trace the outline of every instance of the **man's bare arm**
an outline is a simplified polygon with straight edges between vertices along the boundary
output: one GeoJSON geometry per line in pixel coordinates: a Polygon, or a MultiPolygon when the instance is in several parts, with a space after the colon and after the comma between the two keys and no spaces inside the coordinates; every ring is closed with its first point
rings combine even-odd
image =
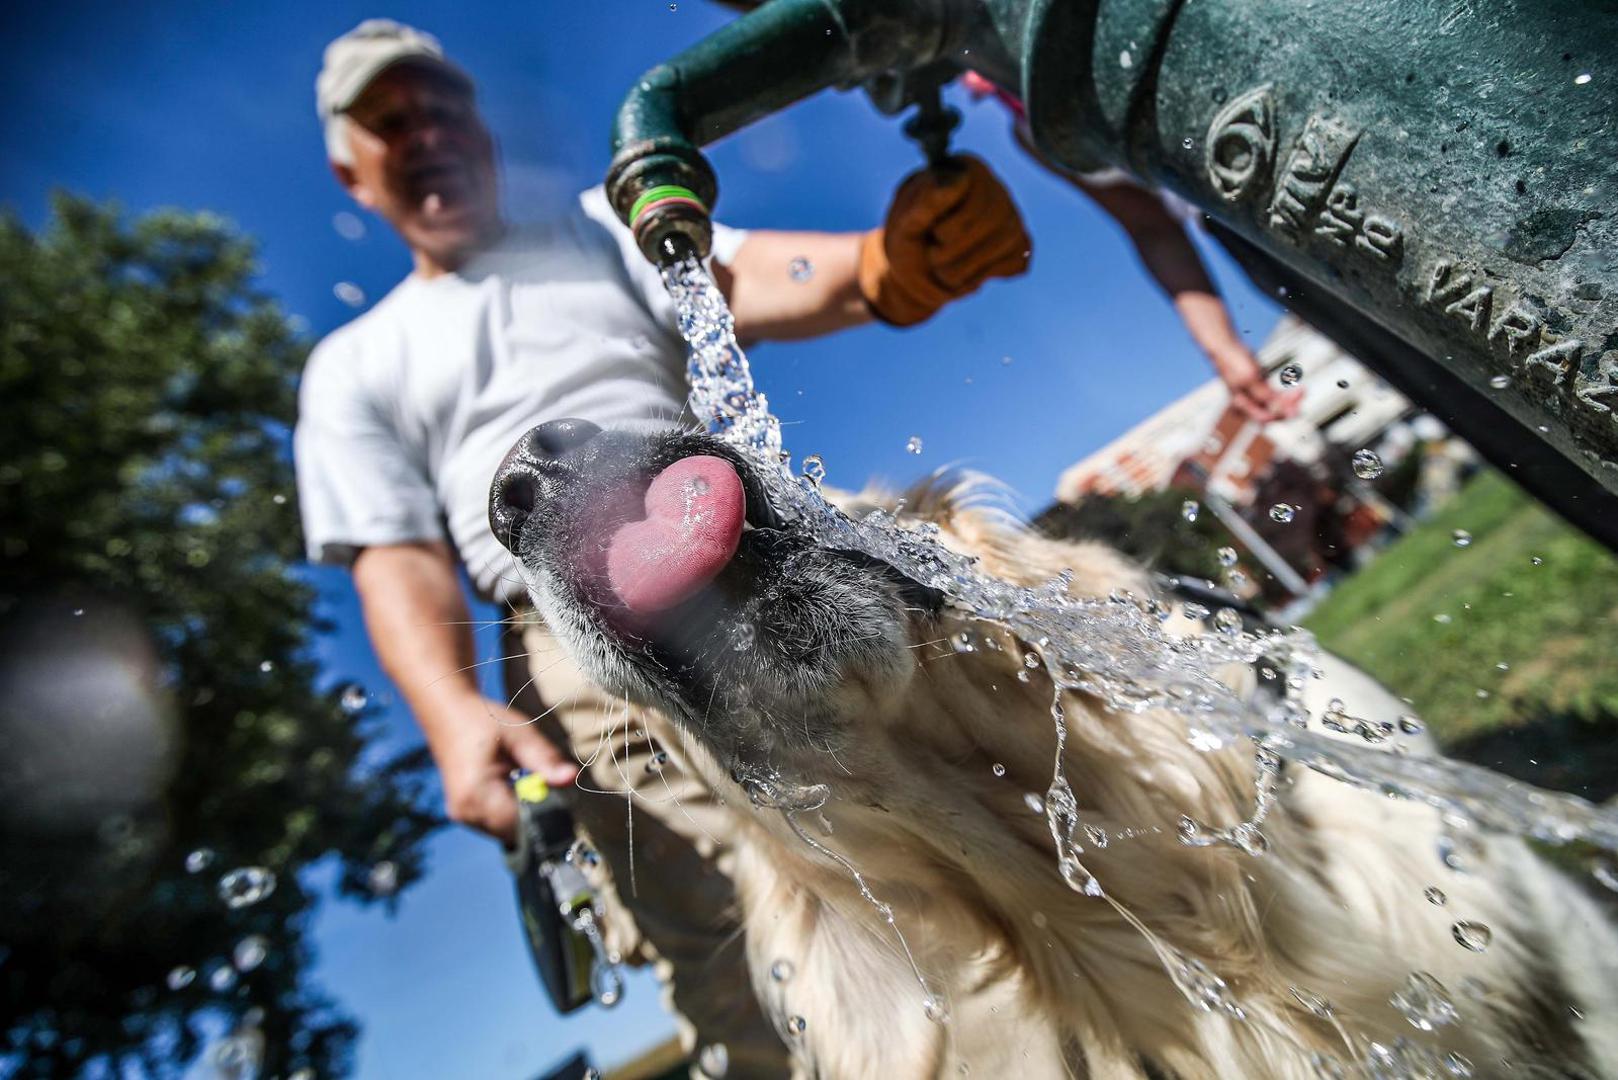
{"type": "Polygon", "coordinates": [[[860,290],[858,275],[861,234],[758,231],[751,231],[729,265],[714,264],[716,282],[727,298],[736,321],[738,337],[745,341],[805,339],[870,322],[874,317],[860,290]],[[808,277],[793,277],[794,262],[800,258],[807,263],[808,277]]]}
{"type": "Polygon", "coordinates": [[[533,719],[482,695],[478,687],[470,617],[450,549],[441,541],[367,547],[356,559],[353,570],[369,636],[387,674],[400,689],[424,735],[442,776],[448,816],[511,843],[514,836],[516,807],[507,775],[516,764],[539,773],[553,784],[570,784],[579,770],[529,722],[533,719]]]}
{"type": "Polygon", "coordinates": [[[1260,366],[1232,323],[1227,306],[1221,298],[1183,224],[1172,215],[1156,195],[1132,185],[1092,185],[1071,177],[1071,182],[1089,196],[1124,228],[1149,274],[1169,296],[1190,336],[1231,390],[1233,401],[1244,414],[1261,423],[1296,414],[1300,393],[1281,393],[1265,381],[1260,366]]]}

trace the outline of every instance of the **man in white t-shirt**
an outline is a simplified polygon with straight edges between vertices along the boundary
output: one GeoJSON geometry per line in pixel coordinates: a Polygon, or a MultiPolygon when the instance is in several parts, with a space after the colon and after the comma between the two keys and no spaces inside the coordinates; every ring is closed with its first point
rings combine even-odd
{"type": "MultiPolygon", "coordinates": [[[[530,675],[555,708],[568,696],[562,724],[533,722],[541,702],[492,700],[480,694],[459,566],[482,597],[517,606],[526,597],[487,521],[487,491],[496,466],[520,434],[543,421],[577,416],[602,425],[675,420],[683,410],[685,351],[662,283],[596,189],[534,222],[511,226],[499,219],[493,142],[477,111],[471,81],[426,34],[387,20],[370,20],[330,44],[316,86],[331,168],[357,203],[387,219],[412,251],[413,272],[374,307],[318,344],[304,372],[295,442],[301,511],[311,559],[351,566],[372,644],[427,737],[452,818],[510,843],[517,811],[508,776],[515,766],[536,772],[553,785],[570,785],[612,731],[577,719],[590,690],[574,682],[564,656],[533,656],[530,675]]],[[[740,336],[753,340],[803,338],[879,319],[898,325],[914,324],[993,277],[1020,274],[1031,246],[1011,199],[980,161],[960,159],[962,167],[946,176],[918,173],[900,187],[884,227],[864,234],[745,232],[716,227],[711,269],[730,302],[740,336]]],[[[714,914],[725,906],[723,873],[712,872],[716,823],[701,821],[703,797],[657,752],[660,788],[685,793],[678,808],[651,799],[635,845],[664,843],[657,860],[643,860],[635,897],[625,897],[641,936],[617,926],[616,947],[656,959],[692,1042],[725,1047],[732,1076],[778,1073],[785,1060],[753,1004],[738,963],[716,957],[730,928],[714,914]]],[[[618,867],[612,821],[587,807],[582,812],[608,864],[618,867]]],[[[613,783],[612,770],[592,771],[590,789],[613,783]]],[[[612,757],[619,776],[632,750],[626,743],[612,757]]],[[[609,704],[597,702],[591,723],[609,718],[609,704]]],[[[532,651],[552,647],[529,632],[532,651]]],[[[622,795],[610,813],[624,818],[622,795]]]]}

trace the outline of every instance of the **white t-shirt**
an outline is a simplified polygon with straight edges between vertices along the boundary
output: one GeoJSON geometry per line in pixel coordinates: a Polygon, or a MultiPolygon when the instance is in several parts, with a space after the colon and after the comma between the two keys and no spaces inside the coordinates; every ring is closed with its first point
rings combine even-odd
{"type": "MultiPolygon", "coordinates": [[[[686,398],[685,347],[676,330],[675,310],[659,278],[597,188],[581,194],[578,206],[553,221],[516,228],[454,273],[427,280],[411,274],[367,313],[323,339],[310,356],[301,385],[294,443],[301,515],[310,559],[347,566],[364,546],[449,538],[480,595],[505,600],[522,592],[508,554],[487,525],[488,489],[497,465],[521,434],[547,420],[576,416],[602,425],[679,416],[686,398]]],[[[714,258],[728,264],[745,238],[745,232],[715,226],[714,258]]]]}

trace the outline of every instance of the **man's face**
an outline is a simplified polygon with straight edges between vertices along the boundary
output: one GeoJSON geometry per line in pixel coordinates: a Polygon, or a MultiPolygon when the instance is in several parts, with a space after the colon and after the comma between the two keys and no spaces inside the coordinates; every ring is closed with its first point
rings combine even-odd
{"type": "Polygon", "coordinates": [[[428,67],[399,64],[377,76],[348,111],[352,165],[333,164],[340,180],[360,204],[385,216],[412,249],[422,251],[444,266],[455,267],[493,235],[499,220],[492,140],[468,92],[448,77],[428,67]]]}

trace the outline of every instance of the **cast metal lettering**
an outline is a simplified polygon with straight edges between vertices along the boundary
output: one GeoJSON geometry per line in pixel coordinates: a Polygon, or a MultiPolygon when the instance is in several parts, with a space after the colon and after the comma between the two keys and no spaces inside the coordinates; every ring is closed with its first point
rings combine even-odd
{"type": "Polygon", "coordinates": [[[1446,305],[1444,309],[1445,313],[1456,316],[1467,322],[1473,332],[1480,332],[1488,322],[1492,305],[1493,288],[1489,286],[1479,286],[1460,298],[1446,305]]]}
{"type": "Polygon", "coordinates": [[[1266,84],[1241,94],[1218,112],[1211,123],[1205,145],[1205,162],[1210,181],[1215,191],[1227,201],[1234,202],[1262,190],[1269,176],[1275,153],[1274,105],[1271,84],[1266,84]]]}
{"type": "Polygon", "coordinates": [[[1588,364],[1582,366],[1574,382],[1574,397],[1579,404],[1593,412],[1608,414],[1618,423],[1618,374],[1618,359],[1604,357],[1593,366],[1593,370],[1585,370],[1588,364]]]}
{"type": "Polygon", "coordinates": [[[1490,331],[1488,340],[1492,345],[1504,340],[1507,353],[1514,356],[1531,348],[1539,336],[1544,323],[1541,316],[1532,308],[1521,302],[1512,305],[1490,331]]]}
{"type": "Polygon", "coordinates": [[[1524,362],[1525,369],[1531,372],[1537,370],[1548,372],[1553,386],[1560,385],[1578,362],[1583,348],[1582,342],[1577,339],[1566,339],[1557,343],[1548,345],[1528,356],[1524,362]]]}
{"type": "Polygon", "coordinates": [[[1470,288],[1473,279],[1470,274],[1458,273],[1452,260],[1442,257],[1434,264],[1429,276],[1427,289],[1426,300],[1429,304],[1445,304],[1460,297],[1470,288]]]}
{"type": "Polygon", "coordinates": [[[1358,194],[1353,185],[1346,182],[1340,182],[1330,191],[1314,232],[1340,246],[1346,246],[1352,242],[1365,215],[1358,209],[1358,194]]]}
{"type": "Polygon", "coordinates": [[[1396,263],[1401,260],[1403,252],[1403,232],[1399,223],[1383,216],[1373,214],[1365,218],[1360,233],[1355,239],[1356,246],[1383,260],[1396,263]]]}
{"type": "Polygon", "coordinates": [[[1322,206],[1337,176],[1359,137],[1359,132],[1335,120],[1317,114],[1310,117],[1279,176],[1268,210],[1269,227],[1290,235],[1296,235],[1304,230],[1307,222],[1322,206]]]}
{"type": "Polygon", "coordinates": [[[1357,189],[1347,181],[1340,180],[1330,189],[1314,229],[1315,234],[1340,247],[1352,246],[1382,261],[1397,262],[1403,257],[1403,232],[1399,223],[1381,215],[1367,215],[1360,209],[1357,189]]]}

